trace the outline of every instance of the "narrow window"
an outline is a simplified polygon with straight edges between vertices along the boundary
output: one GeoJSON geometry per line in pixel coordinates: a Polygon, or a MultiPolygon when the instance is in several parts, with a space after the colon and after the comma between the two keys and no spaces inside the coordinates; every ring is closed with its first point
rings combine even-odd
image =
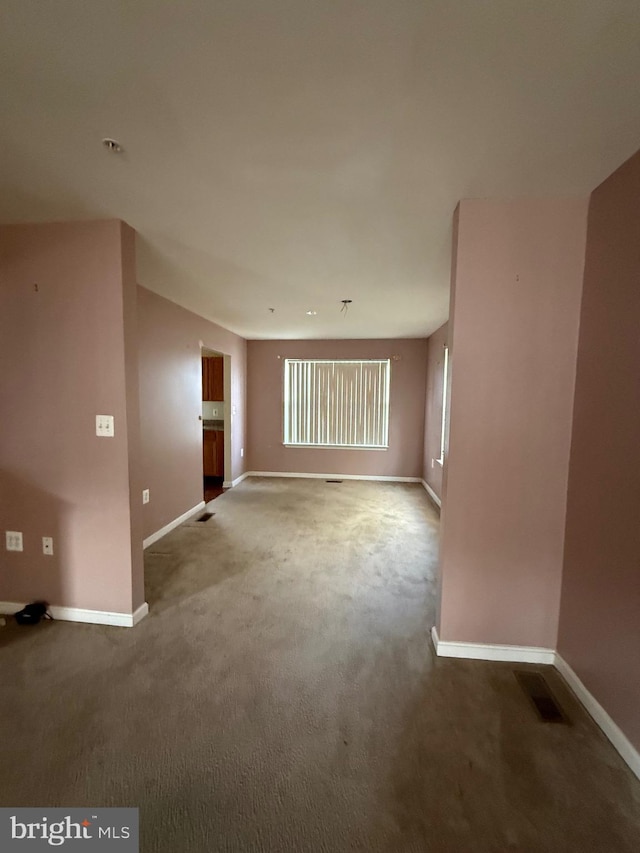
{"type": "Polygon", "coordinates": [[[444,464],[445,448],[446,437],[447,401],[448,369],[449,351],[447,345],[444,348],[444,358],[442,384],[442,404],[441,427],[440,450],[440,456],[437,461],[442,465],[444,464]]]}
{"type": "Polygon", "coordinates": [[[355,360],[299,359],[284,359],[284,445],[342,448],[388,448],[390,359],[355,360]]]}

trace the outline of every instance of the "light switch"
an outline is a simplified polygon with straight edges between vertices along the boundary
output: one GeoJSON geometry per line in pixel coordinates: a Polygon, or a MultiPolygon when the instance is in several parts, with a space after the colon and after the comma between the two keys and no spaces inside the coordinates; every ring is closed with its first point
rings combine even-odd
{"type": "Polygon", "coordinates": [[[23,539],[22,532],[12,531],[6,531],[6,550],[11,551],[23,551],[23,539]]]}
{"type": "Polygon", "coordinates": [[[114,416],[110,415],[96,415],[96,435],[100,437],[114,437],[114,416]]]}

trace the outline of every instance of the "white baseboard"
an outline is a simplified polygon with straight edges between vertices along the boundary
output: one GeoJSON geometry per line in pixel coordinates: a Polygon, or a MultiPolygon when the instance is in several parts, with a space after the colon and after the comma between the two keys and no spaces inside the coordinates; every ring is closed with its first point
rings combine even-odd
{"type": "Polygon", "coordinates": [[[149,606],[147,602],[145,602],[137,608],[132,615],[133,617],[133,622],[132,627],[138,624],[144,617],[148,615],[149,611],[149,606]]]}
{"type": "Polygon", "coordinates": [[[583,683],[567,662],[556,651],[554,665],[583,706],[603,732],[638,779],[640,779],[640,754],[622,731],[583,683]]]}
{"type": "Polygon", "coordinates": [[[434,647],[438,656],[445,657],[491,661],[529,663],[554,665],[556,654],[554,650],[542,647],[530,647],[510,645],[481,644],[445,641],[440,640],[435,625],[431,632],[434,647]]]}
{"type": "Polygon", "coordinates": [[[204,500],[186,512],[143,540],[143,548],[146,549],[174,529],[184,522],[194,514],[203,509],[206,505],[204,500]]]}
{"type": "Polygon", "coordinates": [[[430,497],[437,506],[441,509],[441,500],[435,492],[424,479],[420,481],[430,497]]]}
{"type": "MultiPolygon", "coordinates": [[[[54,605],[49,606],[49,611],[55,620],[124,627],[133,627],[147,615],[149,609],[146,601],[131,614],[127,613],[92,610],[54,605]]],[[[26,603],[8,602],[0,602],[0,614],[13,614],[24,607],[26,603]]]]}
{"type": "Polygon", "coordinates": [[[223,488],[232,488],[236,486],[242,482],[246,477],[250,476],[250,472],[245,472],[233,481],[223,481],[223,488]]]}
{"type": "Polygon", "coordinates": [[[417,477],[406,477],[344,474],[334,473],[311,473],[251,471],[242,476],[278,478],[328,479],[354,480],[369,481],[392,482],[421,483],[421,479],[417,477]]]}

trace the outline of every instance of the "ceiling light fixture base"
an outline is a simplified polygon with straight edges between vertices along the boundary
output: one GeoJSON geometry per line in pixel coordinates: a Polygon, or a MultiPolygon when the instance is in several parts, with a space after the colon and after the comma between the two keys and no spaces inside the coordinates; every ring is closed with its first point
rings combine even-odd
{"type": "Polygon", "coordinates": [[[112,138],[107,137],[102,139],[102,143],[104,147],[111,152],[119,154],[123,153],[124,149],[119,142],[112,138]]]}

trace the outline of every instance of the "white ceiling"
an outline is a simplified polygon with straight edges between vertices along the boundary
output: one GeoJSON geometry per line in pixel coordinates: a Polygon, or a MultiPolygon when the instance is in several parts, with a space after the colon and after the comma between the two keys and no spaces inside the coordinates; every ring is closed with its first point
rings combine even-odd
{"type": "Polygon", "coordinates": [[[0,221],[120,217],[137,229],[139,283],[249,338],[427,336],[448,317],[451,213],[460,197],[586,194],[640,146],[640,2],[634,0],[144,0],[3,0],[0,11],[0,221]],[[99,143],[103,136],[116,137],[127,152],[111,156],[99,143]],[[343,297],[354,300],[346,317],[339,312],[343,297]]]}

